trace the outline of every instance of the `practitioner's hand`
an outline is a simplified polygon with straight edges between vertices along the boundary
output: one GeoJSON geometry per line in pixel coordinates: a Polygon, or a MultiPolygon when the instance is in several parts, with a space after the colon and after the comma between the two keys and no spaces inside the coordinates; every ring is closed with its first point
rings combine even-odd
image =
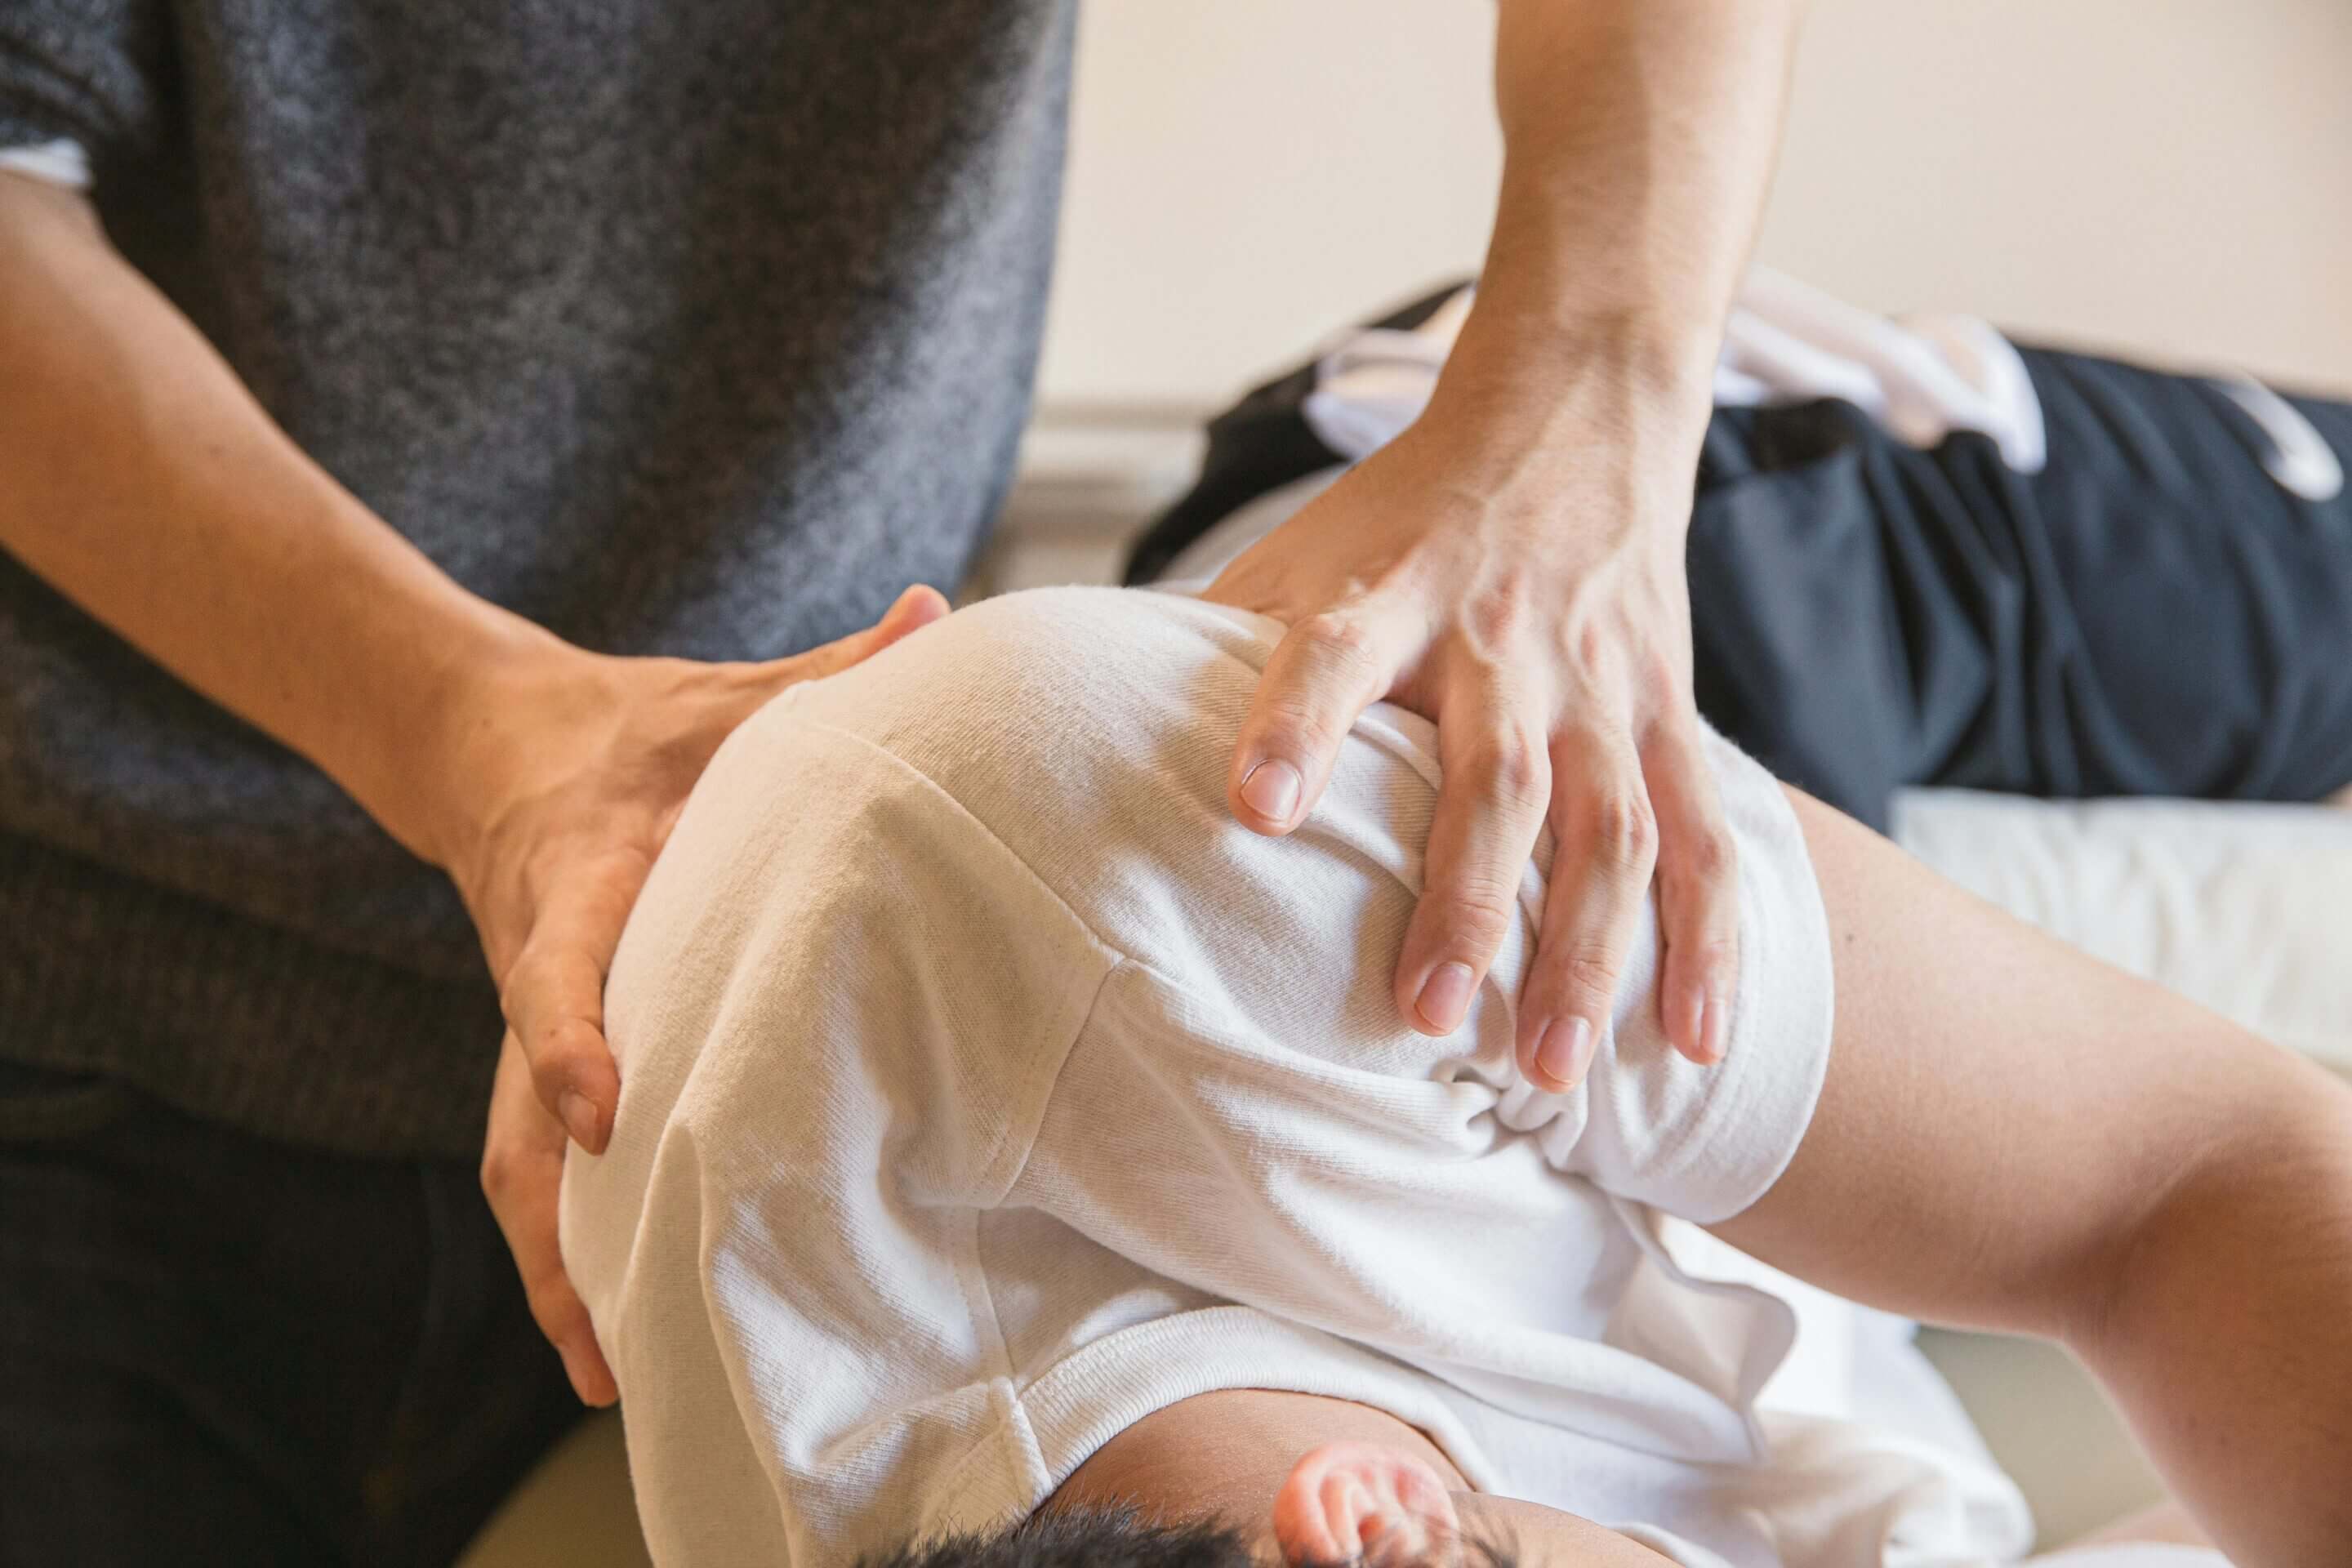
{"type": "Polygon", "coordinates": [[[1345,733],[1366,705],[1387,698],[1435,721],[1444,778],[1427,848],[1424,888],[1393,978],[1405,1020],[1431,1035],[1454,1029],[1507,931],[1525,865],[1548,817],[1557,844],[1537,951],[1524,979],[1517,1041],[1520,1067],[1538,1086],[1560,1090],[1581,1079],[1605,1028],[1654,869],[1666,957],[1658,993],[1667,1036],[1696,1062],[1720,1058],[1738,965],[1734,851],[1700,743],[1692,689],[1688,598],[1683,563],[1695,449],[1687,416],[1663,410],[1653,427],[1603,397],[1588,410],[1572,393],[1536,434],[1510,446],[1438,407],[1234,563],[1206,596],[1270,615],[1291,627],[1270,660],[1232,758],[1228,802],[1244,826],[1276,836],[1304,821],[1325,786],[1345,733]]]}
{"type": "Polygon", "coordinates": [[[692,786],[726,735],[783,688],[850,667],[948,612],[936,591],[910,588],[876,626],[797,657],[758,665],[576,656],[484,686],[453,743],[453,790],[464,816],[439,834],[435,847],[477,922],[509,1023],[492,1098],[482,1165],[482,1185],[515,1257],[535,1319],[562,1356],[574,1390],[590,1405],[610,1404],[617,1394],[583,1308],[565,1275],[557,1240],[557,1202],[566,1134],[593,1153],[604,1149],[616,1107],[619,1078],[604,1034],[603,984],[629,911],[692,786]]]}

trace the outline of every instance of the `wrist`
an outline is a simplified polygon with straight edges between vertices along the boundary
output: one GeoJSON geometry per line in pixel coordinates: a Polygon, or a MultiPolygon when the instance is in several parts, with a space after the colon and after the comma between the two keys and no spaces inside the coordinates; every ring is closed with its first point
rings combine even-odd
{"type": "Polygon", "coordinates": [[[436,867],[451,869],[484,834],[509,766],[517,728],[572,706],[562,695],[594,686],[597,657],[491,605],[475,600],[473,610],[430,639],[431,648],[379,711],[383,721],[372,729],[346,772],[331,769],[362,805],[404,846],[436,867]]]}
{"type": "Polygon", "coordinates": [[[1520,495],[1545,508],[1563,500],[1621,518],[1679,558],[1699,448],[1712,411],[1712,361],[1704,378],[1689,374],[1680,355],[1658,350],[1609,324],[1593,330],[1587,327],[1534,335],[1506,352],[1465,356],[1457,348],[1424,411],[1405,437],[1442,464],[1450,483],[1489,500],[1520,495]]]}
{"type": "Polygon", "coordinates": [[[1600,419],[1649,441],[1702,433],[1711,408],[1714,371],[1722,334],[1716,323],[1693,324],[1671,312],[1646,305],[1590,305],[1543,310],[1523,309],[1482,289],[1433,394],[1431,410],[1450,416],[1473,414],[1498,431],[1569,416],[1600,419]]]}

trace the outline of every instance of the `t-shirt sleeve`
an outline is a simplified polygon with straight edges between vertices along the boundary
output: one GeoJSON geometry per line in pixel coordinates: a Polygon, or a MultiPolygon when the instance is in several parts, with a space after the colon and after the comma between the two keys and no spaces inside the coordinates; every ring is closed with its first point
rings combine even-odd
{"type": "MultiPolygon", "coordinates": [[[[1664,1035],[1656,990],[1658,943],[1643,941],[1619,994],[1612,1037],[1603,1043],[1583,1088],[1581,1115],[1559,1116],[1542,1130],[1557,1164],[1618,1195],[1703,1225],[1731,1217],[1759,1200],[1785,1169],[1807,1131],[1828,1069],[1834,991],[1827,917],[1801,827],[1780,784],[1757,763],[1710,732],[1706,749],[1738,851],[1740,962],[1726,1056],[1710,1067],[1680,1057],[1664,1035]]],[[[1505,1121],[1525,1117],[1547,1098],[1522,1085],[1505,1100],[1505,1121]]]]}
{"type": "Polygon", "coordinates": [[[607,1026],[624,1083],[613,1138],[604,1157],[568,1160],[562,1209],[564,1255],[630,1411],[631,1460],[658,1561],[847,1562],[921,1527],[937,1500],[908,1483],[994,1466],[1008,1494],[1028,1485],[1034,1462],[985,1372],[1002,1361],[974,1249],[973,1213],[999,1202],[1021,1164],[1055,1073],[1113,961],[1020,862],[930,781],[857,736],[798,721],[787,701],[766,709],[729,739],[698,786],[634,909],[606,987],[607,1026]]]}
{"type": "Polygon", "coordinates": [[[71,143],[100,171],[114,162],[150,156],[163,134],[173,58],[166,7],[151,0],[13,0],[0,10],[0,148],[26,150],[71,143]]]}

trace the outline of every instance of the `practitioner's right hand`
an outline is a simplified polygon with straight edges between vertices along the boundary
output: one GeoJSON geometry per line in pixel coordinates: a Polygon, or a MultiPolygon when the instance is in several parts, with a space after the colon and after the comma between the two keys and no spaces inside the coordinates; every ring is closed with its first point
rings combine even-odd
{"type": "Polygon", "coordinates": [[[631,908],[692,786],[726,735],[783,688],[853,666],[948,613],[938,592],[910,587],[874,627],[796,657],[759,664],[704,664],[675,659],[602,658],[567,649],[545,665],[485,681],[452,730],[449,797],[459,815],[431,836],[432,853],[455,879],[480,933],[508,1023],[490,1104],[481,1184],[513,1254],[536,1321],[562,1355],[575,1392],[589,1405],[609,1405],[618,1394],[583,1307],[566,1276],[557,1239],[557,1205],[566,1136],[592,1153],[605,1148],[616,1108],[619,1076],[604,1033],[603,984],[631,908]]]}

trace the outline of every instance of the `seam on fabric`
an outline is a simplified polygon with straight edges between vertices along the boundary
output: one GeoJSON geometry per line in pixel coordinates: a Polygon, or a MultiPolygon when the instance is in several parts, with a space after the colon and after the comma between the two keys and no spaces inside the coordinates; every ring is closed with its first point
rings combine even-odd
{"type": "Polygon", "coordinates": [[[1003,1415],[957,1464],[947,1505],[957,1508],[973,1483],[972,1465],[986,1449],[1011,1447],[1027,1471],[1043,1472],[1043,1458],[1027,1421],[1021,1385],[989,1279],[982,1238],[982,1226],[986,1214],[997,1211],[975,1206],[968,1210],[967,1255],[969,1278],[964,1282],[967,1308],[984,1334],[1002,1383],[1005,1405],[1003,1415]]]}
{"type": "MultiPolygon", "coordinates": [[[[986,822],[929,774],[876,741],[835,724],[788,712],[787,723],[846,741],[885,760],[895,771],[919,783],[923,789],[983,834],[1026,879],[1049,898],[1090,941],[1111,959],[1070,1037],[1025,1075],[1021,1086],[1026,1097],[1034,1099],[1039,1108],[1022,1144],[1019,1164],[1024,1168],[1047,1102],[1108,981],[1129,956],[1109,942],[986,822]]],[[[995,1174],[1013,1143],[1013,1128],[1003,1128],[981,1163],[994,1192],[989,1206],[1000,1205],[1014,1182],[995,1174]]]]}
{"type": "Polygon", "coordinates": [[[937,780],[902,756],[871,738],[835,723],[818,720],[787,710],[784,716],[791,724],[845,740],[886,760],[896,770],[914,779],[985,834],[1040,889],[1048,895],[1097,945],[1119,959],[1129,956],[1108,941],[1018,853],[982,818],[937,780]]]}
{"type": "MultiPolygon", "coordinates": [[[[1020,1161],[1003,1183],[993,1205],[1001,1207],[1005,1198],[1020,1184],[1034,1154],[1037,1136],[1058,1093],[1060,1080],[1079,1041],[1087,1036],[1112,979],[1124,968],[1131,967],[1154,974],[1150,966],[1113,951],[1117,959],[1098,982],[1095,993],[1070,1039],[1055,1059],[1055,1069],[1036,1101],[1036,1116],[1026,1138],[1020,1161]]],[[[1009,1369],[1009,1348],[1005,1359],[1009,1369]]]]}

